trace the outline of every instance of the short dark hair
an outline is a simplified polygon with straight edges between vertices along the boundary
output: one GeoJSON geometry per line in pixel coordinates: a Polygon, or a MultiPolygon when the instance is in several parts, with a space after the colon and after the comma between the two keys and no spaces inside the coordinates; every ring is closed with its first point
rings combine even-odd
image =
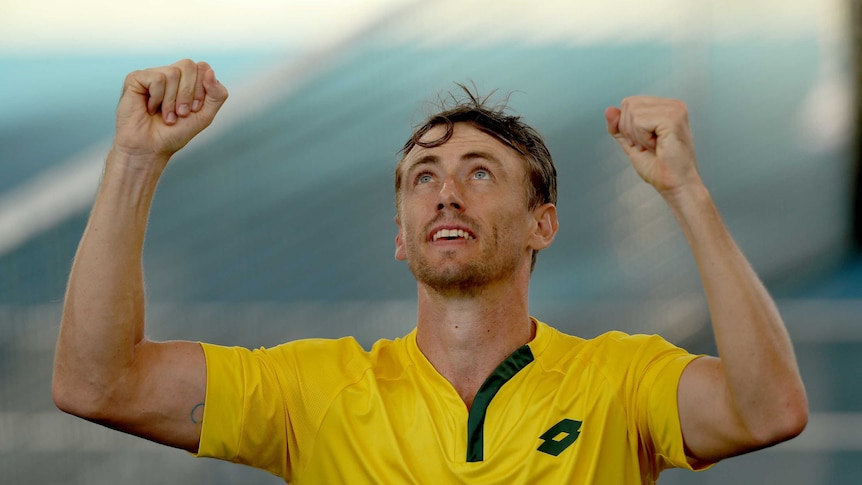
{"type": "MultiPolygon", "coordinates": [[[[430,116],[415,129],[400,151],[400,160],[395,170],[395,179],[396,211],[400,211],[400,189],[402,181],[401,165],[408,153],[416,146],[428,148],[439,146],[447,142],[453,134],[455,123],[468,123],[518,152],[526,162],[527,182],[527,207],[532,210],[546,203],[557,203],[557,172],[551,155],[542,137],[535,129],[523,122],[520,116],[508,114],[510,110],[505,100],[501,103],[490,105],[489,100],[494,93],[484,96],[479,95],[465,85],[457,83],[463,93],[460,97],[450,92],[448,98],[439,97],[438,112],[430,116]],[[422,136],[438,125],[446,125],[446,131],[441,137],[430,141],[421,141],[422,136]]],[[[533,265],[535,265],[536,252],[533,256],[533,265]]]]}

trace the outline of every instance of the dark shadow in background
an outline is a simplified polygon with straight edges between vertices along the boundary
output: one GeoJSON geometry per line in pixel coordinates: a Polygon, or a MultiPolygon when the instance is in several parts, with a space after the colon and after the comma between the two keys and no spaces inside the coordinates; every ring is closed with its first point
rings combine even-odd
{"type": "Polygon", "coordinates": [[[853,193],[853,236],[856,252],[862,252],[862,130],[860,120],[862,120],[862,99],[859,95],[862,90],[862,26],[862,0],[850,0],[850,24],[849,28],[851,37],[853,67],[854,71],[856,92],[856,122],[854,147],[855,153],[855,177],[853,193]]]}

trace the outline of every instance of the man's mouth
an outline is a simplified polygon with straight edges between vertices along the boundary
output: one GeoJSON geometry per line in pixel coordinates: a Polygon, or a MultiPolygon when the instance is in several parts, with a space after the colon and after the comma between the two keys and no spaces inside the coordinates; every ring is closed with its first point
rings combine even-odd
{"type": "Polygon", "coordinates": [[[441,239],[448,240],[453,240],[457,239],[462,238],[466,240],[471,240],[475,238],[472,235],[465,231],[460,229],[442,229],[434,233],[431,240],[435,242],[441,239]]]}

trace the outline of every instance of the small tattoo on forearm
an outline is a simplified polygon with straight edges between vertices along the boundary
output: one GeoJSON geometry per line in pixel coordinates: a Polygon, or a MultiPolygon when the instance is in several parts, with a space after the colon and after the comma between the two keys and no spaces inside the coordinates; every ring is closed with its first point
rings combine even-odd
{"type": "Polygon", "coordinates": [[[202,423],[203,415],[204,402],[200,402],[193,407],[190,413],[190,419],[192,423],[197,425],[202,423]]]}

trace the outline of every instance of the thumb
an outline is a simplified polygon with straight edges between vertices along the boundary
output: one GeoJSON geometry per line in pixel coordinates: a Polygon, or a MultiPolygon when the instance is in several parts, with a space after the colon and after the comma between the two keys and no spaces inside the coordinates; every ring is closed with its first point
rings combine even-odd
{"type": "Polygon", "coordinates": [[[619,126],[622,112],[619,108],[611,106],[611,107],[606,108],[604,115],[607,123],[607,131],[618,143],[627,155],[630,155],[638,150],[633,148],[634,144],[621,133],[619,126]]]}
{"type": "Polygon", "coordinates": [[[604,113],[607,124],[607,132],[613,136],[620,134],[619,127],[619,123],[621,115],[621,110],[618,108],[612,106],[607,108],[604,113]]]}
{"type": "Polygon", "coordinates": [[[209,68],[204,74],[203,85],[205,92],[205,97],[203,105],[200,111],[209,119],[213,119],[227,99],[229,94],[227,88],[218,81],[213,70],[209,68]]]}

